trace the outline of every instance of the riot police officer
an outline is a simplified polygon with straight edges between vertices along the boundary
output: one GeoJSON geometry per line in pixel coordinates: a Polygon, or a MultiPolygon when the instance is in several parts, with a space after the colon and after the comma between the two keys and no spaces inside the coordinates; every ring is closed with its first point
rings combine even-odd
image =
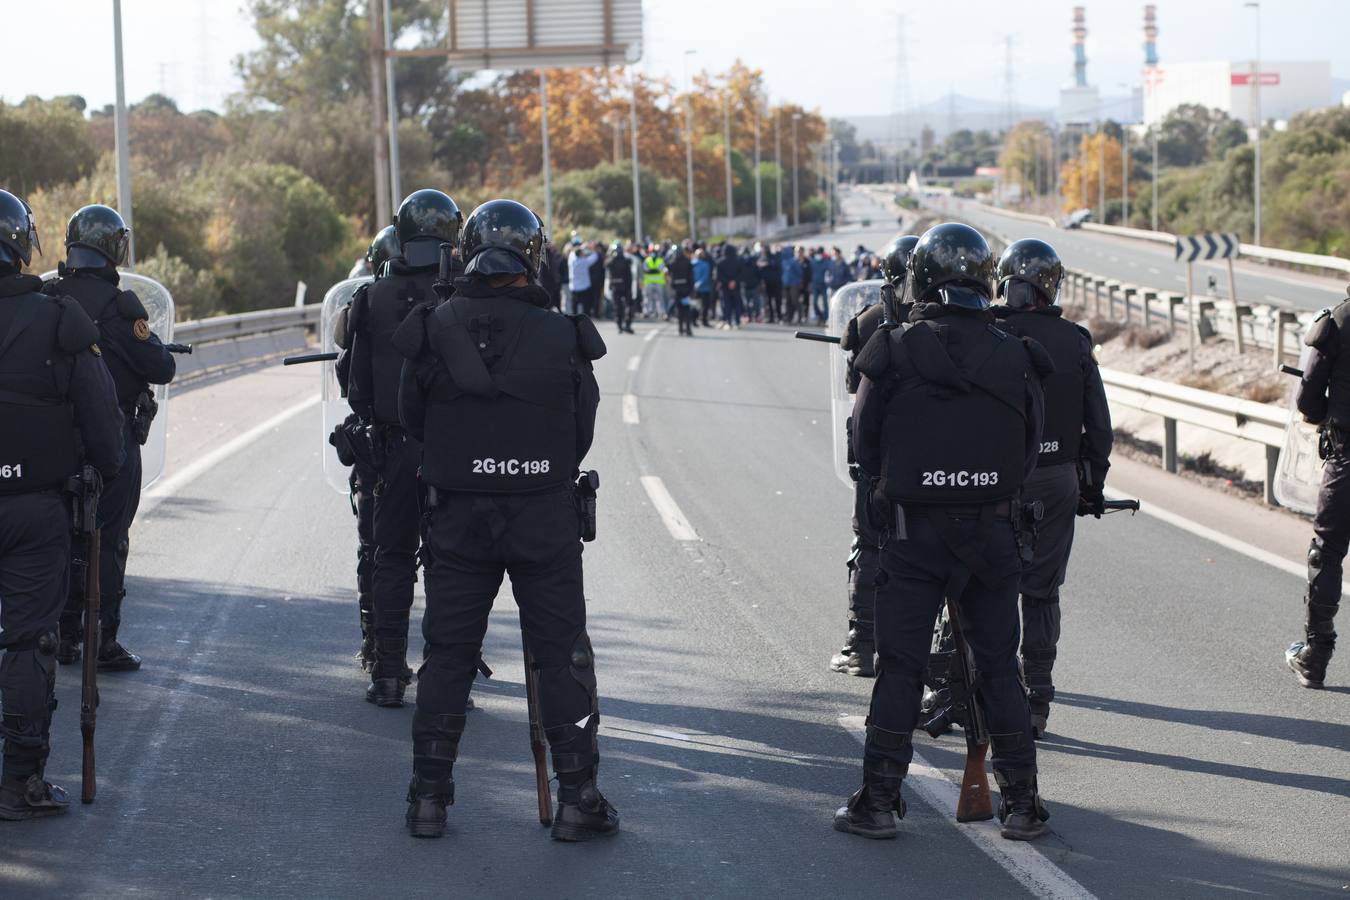
{"type": "Polygon", "coordinates": [[[1043,380],[1046,418],[1037,467],[1023,486],[1023,502],[1040,502],[1043,509],[1032,561],[1024,567],[1021,582],[1023,668],[1035,737],[1044,735],[1054,691],[1052,675],[1060,632],[1060,587],[1065,579],[1076,515],[1103,515],[1104,489],[1113,439],[1109,407],[1094,353],[1089,330],[1064,318],[1062,309],[1056,302],[1064,268],[1055,250],[1042,240],[1026,239],[1011,243],[997,262],[998,295],[1006,305],[993,308],[1002,328],[1014,335],[1033,338],[1049,353],[1056,371],[1043,380]]]}
{"type": "MultiPolygon", "coordinates": [[[[875,673],[873,623],[874,598],[879,579],[884,577],[877,565],[879,531],[874,527],[869,509],[872,485],[853,464],[850,469],[855,481],[854,538],[848,562],[849,582],[849,627],[843,647],[830,661],[830,669],[835,672],[864,677],[873,677],[875,673]]],[[[841,349],[849,354],[846,375],[849,393],[856,393],[859,377],[853,366],[857,355],[883,322],[902,323],[907,321],[912,304],[906,301],[906,277],[909,257],[919,238],[911,234],[892,240],[883,251],[882,275],[884,280],[881,303],[872,305],[850,320],[841,341],[841,349]]]]}
{"type": "Polygon", "coordinates": [[[400,397],[403,423],[424,445],[422,476],[427,489],[425,651],[413,724],[413,770],[406,823],[414,837],[441,837],[454,795],[453,768],[465,722],[465,706],[493,602],[505,573],[510,576],[521,619],[527,653],[538,678],[541,715],[560,789],[552,837],[573,842],[616,832],[620,818],[596,787],[598,760],[598,699],[592,647],[587,633],[582,574],[582,537],[593,524],[573,488],[580,464],[592,444],[599,391],[591,366],[607,350],[593,323],[584,316],[567,317],[553,312],[537,277],[545,234],[536,214],[511,200],[493,200],[478,207],[466,222],[463,246],[466,270],[449,302],[409,319],[395,339],[407,358],[400,397]]]}
{"type": "Polygon", "coordinates": [[[1334,620],[1341,598],[1343,563],[1350,542],[1350,420],[1350,296],[1333,309],[1323,309],[1303,340],[1310,349],[1296,400],[1297,408],[1308,422],[1319,425],[1319,451],[1325,462],[1313,525],[1314,535],[1308,554],[1308,586],[1305,596],[1305,638],[1286,649],[1286,662],[1304,687],[1322,689],[1336,638],[1334,620]]]}
{"type": "MultiPolygon", "coordinates": [[[[98,669],[109,671],[133,671],[140,668],[141,658],[125,649],[118,641],[129,547],[129,533],[139,504],[142,478],[141,445],[147,440],[155,413],[152,385],[168,384],[177,372],[175,359],[149,327],[147,310],[135,292],[121,289],[117,267],[125,262],[131,233],[119,213],[110,207],[95,204],[81,208],[69,219],[65,239],[68,259],[58,266],[58,277],[44,288],[49,294],[73,297],[99,328],[99,345],[117,391],[117,403],[124,415],[126,459],[117,476],[106,483],[99,503],[101,612],[98,669]]],[[[76,591],[62,616],[59,661],[66,665],[79,660],[81,598],[76,591]]]]}
{"type": "Polygon", "coordinates": [[[419,440],[408,435],[398,420],[398,392],[402,358],[392,344],[393,334],[408,314],[419,305],[434,305],[438,299],[433,287],[438,275],[442,244],[457,244],[463,218],[452,198],[435,189],[422,189],[410,194],[400,205],[395,218],[395,232],[403,257],[390,259],[382,278],[354,295],[349,314],[351,365],[348,388],[349,404],[367,428],[376,477],[371,523],[374,552],[371,585],[374,625],[374,660],[366,700],[382,707],[400,707],[412,674],[406,662],[409,621],[416,577],[420,513],[418,495],[417,469],[421,448],[419,440]]]}
{"type": "Polygon", "coordinates": [[[911,736],[918,722],[921,680],[938,611],[945,597],[960,601],[961,623],[979,671],[995,775],[1003,794],[999,810],[1005,838],[1030,840],[1044,833],[1045,809],[1038,796],[1035,748],[1016,659],[1017,599],[1020,560],[1017,536],[1018,490],[1036,464],[1044,417],[1040,376],[1053,368],[1042,348],[998,330],[988,309],[995,261],[982,235],[964,224],[942,224],[926,232],[912,251],[909,268],[915,305],[908,327],[878,329],[854,363],[860,375],[853,439],[857,463],[876,483],[872,503],[889,522],[879,565],[887,577],[876,598],[875,631],[879,661],[868,719],[862,786],[835,815],[835,829],[874,838],[896,835],[895,813],[905,814],[900,788],[912,756],[911,736]]]}
{"type": "MultiPolygon", "coordinates": [[[[374,494],[377,474],[372,465],[367,432],[358,415],[354,412],[329,436],[330,443],[342,448],[352,464],[349,477],[350,501],[357,520],[358,546],[357,580],[359,616],[362,640],[356,659],[363,670],[369,672],[374,663],[374,611],[371,586],[375,553],[373,532],[374,494]]],[[[372,241],[364,261],[369,272],[376,280],[383,274],[387,263],[401,255],[395,226],[391,225],[381,230],[372,241]]],[[[335,368],[341,396],[348,397],[351,360],[349,332],[350,308],[349,304],[338,315],[334,324],[334,343],[340,349],[335,368]]]]}
{"type": "Polygon", "coordinates": [[[0,420],[5,424],[0,430],[0,733],[3,737],[3,773],[0,777],[0,819],[21,820],[66,812],[68,800],[64,790],[43,780],[55,694],[57,628],[68,590],[71,520],[62,491],[81,466],[76,447],[83,447],[84,462],[112,481],[123,458],[123,424],[112,376],[99,358],[99,330],[77,302],[65,297],[44,296],[40,279],[20,273],[41,245],[27,205],[12,194],[0,190],[0,420]]]}

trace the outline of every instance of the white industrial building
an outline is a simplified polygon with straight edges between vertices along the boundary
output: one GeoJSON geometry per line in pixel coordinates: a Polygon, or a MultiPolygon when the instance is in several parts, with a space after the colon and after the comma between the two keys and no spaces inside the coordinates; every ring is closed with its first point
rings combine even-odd
{"type": "MultiPolygon", "coordinates": [[[[1251,61],[1176,63],[1147,68],[1145,72],[1144,117],[1145,124],[1154,124],[1180,105],[1191,104],[1222,110],[1234,118],[1250,124],[1255,66],[1251,61]]],[[[1260,65],[1260,116],[1263,121],[1286,121],[1300,111],[1327,107],[1333,92],[1330,61],[1262,61],[1260,65]]]]}

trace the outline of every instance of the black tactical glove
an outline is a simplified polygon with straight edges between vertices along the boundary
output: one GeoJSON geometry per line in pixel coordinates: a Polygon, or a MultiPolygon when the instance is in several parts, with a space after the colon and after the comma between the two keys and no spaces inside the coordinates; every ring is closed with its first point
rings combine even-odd
{"type": "Polygon", "coordinates": [[[1102,486],[1083,486],[1080,490],[1080,495],[1076,514],[1080,517],[1091,515],[1099,520],[1105,511],[1105,500],[1102,486]]]}

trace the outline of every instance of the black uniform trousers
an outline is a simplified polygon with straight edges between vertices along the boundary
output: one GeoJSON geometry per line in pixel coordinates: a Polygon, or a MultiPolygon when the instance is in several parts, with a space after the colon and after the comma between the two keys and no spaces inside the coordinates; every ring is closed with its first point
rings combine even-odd
{"type": "MultiPolygon", "coordinates": [[[[571,486],[534,495],[439,493],[439,503],[428,512],[425,540],[426,574],[426,609],[423,619],[424,661],[418,675],[417,712],[412,726],[416,758],[419,744],[443,740],[457,745],[490,614],[504,575],[509,576],[523,631],[539,680],[541,717],[561,783],[570,774],[585,774],[597,764],[598,701],[590,642],[587,636],[579,517],[571,486]]],[[[421,776],[443,778],[445,771],[421,771],[421,762],[415,758],[421,776]]]]}
{"type": "MultiPolygon", "coordinates": [[[[97,523],[100,530],[100,646],[108,646],[117,639],[120,628],[122,604],[126,594],[125,576],[129,553],[129,534],[141,499],[142,465],[141,446],[132,434],[130,413],[123,411],[126,424],[123,435],[126,452],[125,461],[117,475],[104,483],[97,510],[97,523]]],[[[62,632],[68,637],[83,638],[82,614],[84,585],[75,583],[73,578],[68,586],[69,598],[60,619],[62,632]]]]}
{"type": "Polygon", "coordinates": [[[1335,645],[1334,619],[1341,597],[1344,559],[1350,546],[1350,454],[1342,447],[1336,447],[1325,461],[1314,521],[1314,536],[1308,557],[1308,643],[1329,648],[1335,645]]]}
{"type": "Polygon", "coordinates": [[[620,331],[630,328],[633,320],[633,304],[631,287],[626,285],[614,285],[611,291],[616,323],[620,331]]]}
{"type": "Polygon", "coordinates": [[[384,455],[373,490],[371,533],[374,549],[370,583],[374,616],[376,657],[371,678],[401,677],[405,674],[410,612],[413,604],[419,542],[420,502],[418,476],[422,445],[399,427],[376,427],[374,440],[383,441],[384,455]]]}
{"type": "Polygon", "coordinates": [[[1065,580],[1073,538],[1079,494],[1077,467],[1073,462],[1039,467],[1027,478],[1022,490],[1022,502],[1042,501],[1044,514],[1038,528],[1033,561],[1023,569],[1021,584],[1023,633],[1022,642],[1023,669],[1032,711],[1045,716],[1054,697],[1053,670],[1061,628],[1060,588],[1065,580]]]}
{"type": "Polygon", "coordinates": [[[25,778],[42,771],[48,754],[51,716],[55,707],[56,629],[67,598],[71,527],[67,502],[59,493],[54,491],[0,496],[0,643],[3,647],[0,663],[0,731],[4,735],[3,767],[4,775],[25,778]]]}
{"type": "Polygon", "coordinates": [[[373,615],[373,594],[372,587],[375,551],[374,534],[374,489],[378,479],[376,471],[358,460],[353,466],[349,478],[350,498],[353,512],[357,520],[358,552],[357,573],[358,601],[363,627],[373,615]]]}
{"type": "MultiPolygon", "coordinates": [[[[906,539],[890,538],[879,557],[887,582],[877,591],[875,629],[879,663],[869,712],[865,762],[886,760],[905,768],[913,757],[909,737],[919,721],[922,678],[928,659],[937,615],[945,600],[947,586],[966,569],[940,533],[929,508],[917,507],[905,509],[906,539]]],[[[959,599],[964,637],[973,652],[980,675],[979,691],[991,737],[992,765],[998,769],[1034,768],[1036,759],[1027,701],[1019,675],[1017,657],[1019,635],[1017,549],[1013,527],[1008,515],[985,522],[986,516],[949,514],[950,527],[960,538],[982,544],[982,555],[990,571],[1012,571],[1010,575],[987,580],[971,575],[959,599]]]]}
{"type": "Polygon", "coordinates": [[[853,521],[853,540],[848,561],[848,600],[850,624],[863,640],[872,641],[875,616],[876,597],[880,586],[878,582],[886,578],[880,567],[880,556],[883,534],[872,525],[870,505],[871,482],[865,479],[855,483],[855,509],[853,521]]]}

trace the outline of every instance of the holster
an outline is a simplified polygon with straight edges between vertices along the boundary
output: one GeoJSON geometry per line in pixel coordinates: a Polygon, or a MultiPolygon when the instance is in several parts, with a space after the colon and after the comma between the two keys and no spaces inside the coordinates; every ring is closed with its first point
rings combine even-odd
{"type": "Polygon", "coordinates": [[[1039,500],[1015,503],[1013,507],[1013,525],[1020,558],[1024,566],[1033,563],[1039,529],[1039,523],[1043,520],[1045,511],[1043,502],[1039,500]]]}
{"type": "Polygon", "coordinates": [[[158,410],[158,405],[151,392],[147,390],[139,393],[136,397],[130,413],[130,426],[132,434],[139,445],[146,445],[153,422],[158,410]]]}
{"type": "Polygon", "coordinates": [[[597,493],[599,485],[599,476],[595,470],[580,472],[574,484],[574,495],[578,511],[581,541],[586,542],[595,541],[597,534],[597,493]]]}
{"type": "Polygon", "coordinates": [[[1345,433],[1333,424],[1328,422],[1321,425],[1318,430],[1318,454],[1320,459],[1326,460],[1333,456],[1344,452],[1345,444],[1345,433]]]}

